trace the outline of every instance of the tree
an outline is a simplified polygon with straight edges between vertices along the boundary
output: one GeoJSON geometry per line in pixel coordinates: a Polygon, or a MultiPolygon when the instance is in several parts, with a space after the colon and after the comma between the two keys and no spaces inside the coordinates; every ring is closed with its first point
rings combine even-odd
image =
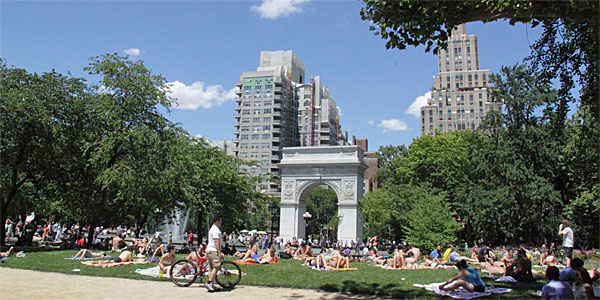
{"type": "MultiPolygon", "coordinates": [[[[0,61],[0,124],[0,167],[1,171],[0,200],[0,222],[4,225],[9,208],[15,205],[14,201],[20,201],[16,205],[19,209],[18,214],[24,215],[32,211],[34,206],[46,198],[39,193],[50,180],[60,176],[61,172],[60,164],[65,159],[60,147],[69,141],[69,128],[78,121],[78,107],[73,104],[80,100],[84,92],[85,86],[82,80],[75,78],[69,78],[54,72],[39,75],[28,73],[25,69],[8,68],[4,61],[0,61]]],[[[5,228],[0,226],[0,244],[4,244],[5,228]]]]}
{"type": "Polygon", "coordinates": [[[319,186],[314,189],[309,195],[307,201],[307,211],[313,216],[308,222],[308,232],[315,234],[321,232],[319,227],[323,225],[327,227],[333,227],[331,221],[333,217],[337,216],[337,207],[338,197],[333,189],[326,189],[319,186]]]}
{"type": "Polygon", "coordinates": [[[456,242],[457,237],[457,233],[461,228],[459,223],[454,220],[447,201],[443,193],[432,193],[423,189],[421,194],[415,198],[411,209],[407,214],[408,224],[403,226],[406,233],[406,237],[407,241],[422,249],[434,249],[436,245],[445,245],[456,242]]]}
{"type": "Polygon", "coordinates": [[[401,184],[397,181],[396,171],[400,166],[404,158],[408,157],[409,152],[405,145],[395,146],[389,145],[387,146],[380,146],[379,150],[377,153],[378,163],[378,167],[375,174],[375,180],[379,182],[384,186],[388,185],[387,186],[395,184],[401,184]]]}
{"type": "Polygon", "coordinates": [[[363,20],[367,20],[373,23],[370,29],[386,41],[386,48],[404,49],[409,45],[415,46],[426,45],[426,51],[438,52],[440,48],[445,49],[453,28],[460,24],[476,21],[489,22],[507,18],[511,24],[520,23],[530,24],[534,27],[543,23],[544,32],[539,40],[534,44],[530,59],[533,69],[541,72],[540,80],[547,82],[558,77],[562,84],[560,92],[562,101],[561,114],[566,117],[567,102],[572,100],[570,94],[577,79],[581,86],[581,102],[583,106],[588,106],[592,112],[591,117],[594,122],[598,122],[598,64],[600,52],[600,5],[598,1],[540,1],[518,0],[514,1],[500,0],[468,1],[419,1],[403,0],[393,1],[363,0],[365,4],[360,13],[363,20]]]}

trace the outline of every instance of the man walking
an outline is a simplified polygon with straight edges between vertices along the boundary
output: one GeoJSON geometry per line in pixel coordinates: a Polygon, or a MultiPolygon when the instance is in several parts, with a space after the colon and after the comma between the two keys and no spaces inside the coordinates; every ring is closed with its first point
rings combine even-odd
{"type": "Polygon", "coordinates": [[[221,267],[221,264],[223,256],[221,252],[221,232],[219,228],[221,224],[221,217],[216,217],[213,222],[213,224],[209,230],[208,237],[208,244],[206,248],[206,254],[209,262],[210,270],[208,276],[208,280],[205,286],[209,292],[213,292],[220,289],[215,287],[213,283],[216,277],[218,271],[221,267]]]}
{"type": "Polygon", "coordinates": [[[569,223],[568,220],[564,219],[560,225],[559,230],[559,235],[563,235],[563,244],[562,244],[564,252],[565,257],[567,257],[567,266],[571,266],[571,260],[573,251],[574,243],[574,239],[573,230],[569,227],[569,223]]]}

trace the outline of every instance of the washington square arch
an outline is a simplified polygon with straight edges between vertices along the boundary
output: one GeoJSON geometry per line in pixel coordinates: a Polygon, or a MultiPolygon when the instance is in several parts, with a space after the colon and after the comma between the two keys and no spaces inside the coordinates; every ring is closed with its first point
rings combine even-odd
{"type": "Polygon", "coordinates": [[[351,240],[362,237],[362,225],[360,221],[361,217],[357,201],[363,196],[363,183],[364,171],[368,168],[363,160],[363,150],[356,146],[325,146],[323,147],[295,147],[283,149],[283,156],[279,166],[281,172],[280,235],[286,239],[305,236],[305,222],[303,215],[306,211],[307,199],[312,190],[321,185],[326,185],[335,191],[337,197],[338,215],[340,219],[337,235],[339,240],[351,240]]]}

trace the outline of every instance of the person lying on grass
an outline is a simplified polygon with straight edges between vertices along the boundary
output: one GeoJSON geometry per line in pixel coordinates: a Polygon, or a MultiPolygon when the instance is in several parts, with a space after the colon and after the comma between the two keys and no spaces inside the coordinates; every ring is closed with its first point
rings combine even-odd
{"type": "Polygon", "coordinates": [[[73,256],[72,259],[94,258],[97,258],[106,256],[107,255],[103,252],[100,252],[96,253],[92,252],[87,249],[81,249],[78,253],[73,256]]]}
{"type": "Polygon", "coordinates": [[[481,279],[477,271],[472,268],[467,266],[467,260],[460,260],[456,265],[459,271],[457,275],[440,285],[439,289],[448,291],[458,289],[456,288],[462,287],[469,292],[485,292],[485,285],[481,279]]]}
{"type": "Polygon", "coordinates": [[[4,258],[5,257],[9,257],[13,254],[14,250],[14,247],[11,247],[8,251],[4,252],[0,252],[0,257],[4,258]]]}
{"type": "Polygon", "coordinates": [[[127,250],[122,252],[121,252],[119,256],[118,257],[114,257],[108,260],[81,262],[84,264],[90,266],[105,267],[103,268],[116,266],[126,262],[131,262],[133,261],[132,256],[132,252],[127,250]]]}
{"type": "Polygon", "coordinates": [[[175,263],[176,259],[175,254],[176,251],[174,245],[170,244],[168,244],[167,249],[167,254],[163,255],[160,260],[158,264],[160,271],[164,274],[169,274],[170,267],[175,263]]]}

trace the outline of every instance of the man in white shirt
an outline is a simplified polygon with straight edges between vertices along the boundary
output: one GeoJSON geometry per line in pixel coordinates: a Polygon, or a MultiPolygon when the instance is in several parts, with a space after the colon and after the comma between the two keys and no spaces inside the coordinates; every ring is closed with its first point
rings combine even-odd
{"type": "Polygon", "coordinates": [[[569,227],[569,223],[567,219],[563,220],[559,228],[559,235],[563,235],[563,242],[562,247],[563,245],[564,253],[565,257],[567,257],[567,265],[570,266],[571,264],[571,260],[573,251],[574,243],[574,239],[573,230],[569,227]]]}
{"type": "Polygon", "coordinates": [[[216,217],[213,222],[213,224],[209,230],[208,237],[208,244],[206,248],[206,253],[210,267],[210,271],[208,275],[208,280],[205,286],[209,292],[213,292],[220,289],[214,286],[213,282],[216,277],[218,271],[221,267],[221,263],[223,258],[221,251],[221,232],[219,228],[221,224],[221,217],[216,217]]]}

